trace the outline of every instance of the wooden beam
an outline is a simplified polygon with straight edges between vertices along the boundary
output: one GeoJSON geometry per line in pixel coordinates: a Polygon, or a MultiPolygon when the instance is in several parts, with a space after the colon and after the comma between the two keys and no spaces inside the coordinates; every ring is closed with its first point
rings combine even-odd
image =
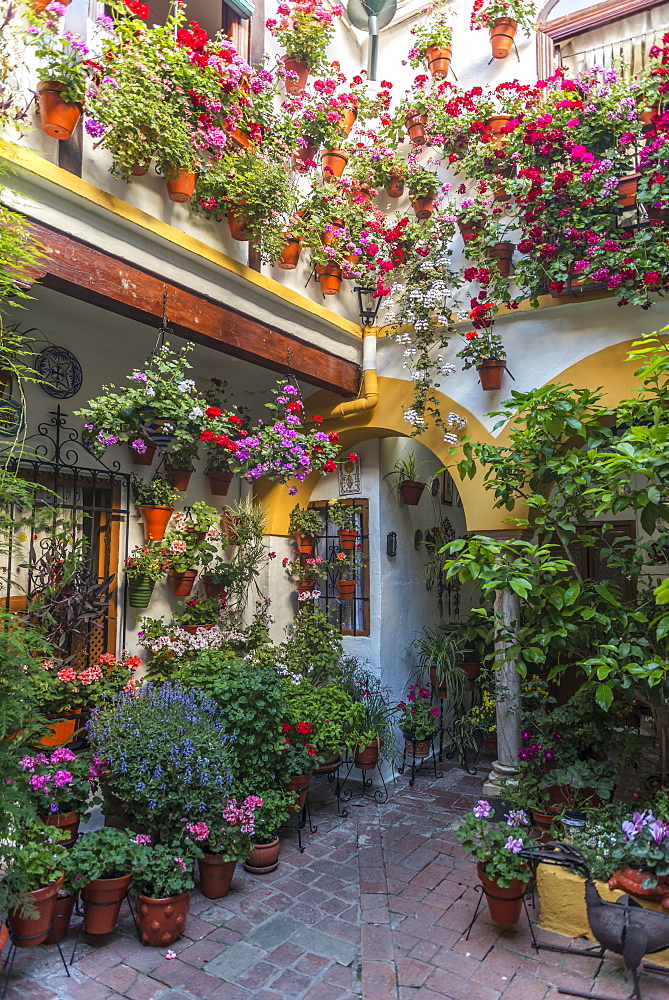
{"type": "Polygon", "coordinates": [[[356,396],[360,382],[359,366],[222,305],[207,296],[195,293],[41,223],[32,222],[33,231],[49,255],[32,270],[32,275],[45,286],[155,328],[163,315],[163,297],[167,291],[169,323],[175,335],[270,370],[294,376],[310,384],[333,391],[344,396],[356,396]]]}

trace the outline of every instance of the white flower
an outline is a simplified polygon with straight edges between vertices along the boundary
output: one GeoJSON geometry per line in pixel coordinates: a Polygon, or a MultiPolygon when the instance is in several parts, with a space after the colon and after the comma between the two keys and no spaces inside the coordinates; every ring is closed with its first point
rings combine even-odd
{"type": "Polygon", "coordinates": [[[191,379],[186,379],[177,383],[177,387],[180,392],[189,392],[195,388],[195,382],[191,379]]]}
{"type": "Polygon", "coordinates": [[[189,420],[194,420],[198,418],[203,416],[203,410],[199,406],[195,406],[190,412],[188,416],[189,420]]]}
{"type": "Polygon", "coordinates": [[[443,438],[444,442],[455,446],[458,442],[458,437],[456,433],[447,432],[443,438]]]}
{"type": "Polygon", "coordinates": [[[151,398],[155,397],[155,389],[149,385],[147,385],[145,389],[145,392],[147,396],[151,398]]]}

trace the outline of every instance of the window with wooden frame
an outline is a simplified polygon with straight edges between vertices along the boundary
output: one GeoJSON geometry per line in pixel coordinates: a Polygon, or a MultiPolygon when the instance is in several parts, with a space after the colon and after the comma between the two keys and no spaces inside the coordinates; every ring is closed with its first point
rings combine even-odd
{"type": "Polygon", "coordinates": [[[559,66],[566,66],[571,76],[595,66],[620,69],[626,77],[633,78],[645,68],[651,47],[660,43],[665,32],[669,30],[669,4],[656,0],[611,0],[593,5],[580,0],[550,0],[540,12],[538,19],[537,50],[538,78],[545,78],[553,74],[559,66]]]}
{"type": "Polygon", "coordinates": [[[324,518],[324,531],[315,539],[314,556],[320,556],[325,561],[326,569],[318,575],[318,589],[322,592],[316,604],[327,614],[330,621],[337,626],[343,635],[366,636],[370,634],[369,545],[368,523],[369,519],[369,500],[355,497],[351,499],[341,499],[337,502],[343,506],[353,506],[358,508],[356,528],[358,532],[356,543],[364,557],[364,565],[357,573],[354,599],[349,601],[340,601],[336,584],[341,577],[337,556],[341,549],[337,526],[327,516],[328,500],[311,501],[309,508],[320,511],[324,518]]]}
{"type": "MultiPolygon", "coordinates": [[[[197,21],[207,32],[210,37],[221,31],[228,35],[242,58],[251,63],[258,64],[262,62],[264,45],[264,0],[204,0],[184,0],[183,7],[189,20],[197,21]]],[[[150,12],[147,24],[163,24],[168,16],[173,0],[150,0],[150,12]]]]}

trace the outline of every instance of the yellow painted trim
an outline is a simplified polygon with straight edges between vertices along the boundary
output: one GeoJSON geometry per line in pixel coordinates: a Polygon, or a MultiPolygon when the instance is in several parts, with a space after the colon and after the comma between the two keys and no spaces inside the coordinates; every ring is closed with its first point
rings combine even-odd
{"type": "Polygon", "coordinates": [[[45,159],[28,149],[0,139],[0,156],[13,165],[20,168],[62,188],[126,221],[155,234],[161,238],[238,276],[258,287],[358,338],[362,337],[361,327],[277,281],[252,269],[231,257],[209,246],[202,241],[150,215],[139,208],[108,193],[45,159]]]}

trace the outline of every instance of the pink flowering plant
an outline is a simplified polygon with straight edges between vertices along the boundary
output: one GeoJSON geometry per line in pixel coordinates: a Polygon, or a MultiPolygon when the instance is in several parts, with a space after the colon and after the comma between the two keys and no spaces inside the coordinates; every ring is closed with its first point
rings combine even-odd
{"type": "Polygon", "coordinates": [[[411,33],[414,38],[414,44],[408,54],[409,63],[414,68],[423,67],[428,69],[428,60],[427,49],[433,47],[443,49],[450,48],[452,41],[452,30],[449,23],[452,13],[443,2],[436,2],[424,8],[420,13],[424,16],[423,20],[411,28],[411,33]]]}
{"type": "Polygon", "coordinates": [[[315,585],[316,577],[327,572],[327,561],[319,556],[310,557],[304,558],[298,555],[295,559],[291,560],[286,557],[282,562],[284,570],[289,578],[297,583],[315,585]]]}
{"type": "Polygon", "coordinates": [[[334,36],[336,18],[343,16],[344,8],[338,4],[325,5],[318,0],[293,0],[278,4],[278,18],[271,18],[266,21],[266,26],[287,56],[307,66],[312,73],[327,73],[329,68],[327,49],[334,36]]]}
{"type": "Polygon", "coordinates": [[[619,869],[624,863],[636,868],[647,869],[648,873],[643,883],[643,888],[654,888],[659,877],[669,876],[669,824],[667,820],[666,797],[660,792],[658,799],[659,809],[645,809],[639,812],[635,812],[620,823],[618,836],[614,843],[611,859],[619,869]]]}
{"type": "Polygon", "coordinates": [[[256,795],[249,795],[242,799],[230,796],[222,809],[218,808],[210,814],[201,815],[195,820],[187,820],[184,824],[184,832],[206,852],[221,856],[223,861],[241,861],[246,859],[252,847],[252,838],[255,832],[255,810],[263,805],[263,799],[256,795]]]}
{"type": "Polygon", "coordinates": [[[537,14],[536,5],[532,0],[474,0],[470,21],[471,30],[487,29],[492,27],[498,18],[510,18],[516,21],[523,31],[528,36],[535,30],[537,14]]]}
{"type": "Polygon", "coordinates": [[[75,812],[86,817],[99,800],[94,797],[101,771],[99,758],[86,754],[75,755],[68,747],[60,747],[49,754],[26,755],[19,761],[27,784],[29,795],[38,814],[42,816],[75,812]]]}
{"type": "Polygon", "coordinates": [[[155,582],[164,577],[171,566],[171,560],[168,552],[164,552],[160,542],[146,542],[134,548],[126,558],[124,562],[124,570],[127,577],[132,580],[142,577],[147,577],[155,582]]]}
{"type": "Polygon", "coordinates": [[[405,738],[419,741],[432,739],[436,731],[440,712],[438,708],[432,706],[430,689],[417,685],[411,685],[408,690],[406,702],[402,701],[397,706],[398,724],[405,738]]]}
{"type": "Polygon", "coordinates": [[[62,27],[62,19],[67,9],[66,5],[55,0],[51,0],[42,12],[37,13],[30,10],[29,15],[31,25],[27,30],[27,42],[34,48],[38,63],[38,72],[40,81],[58,82],[66,85],[61,95],[64,101],[81,104],[85,101],[87,85],[92,76],[94,66],[88,58],[89,48],[82,36],[62,27]]]}
{"type": "Polygon", "coordinates": [[[486,800],[479,800],[458,829],[457,836],[464,850],[470,853],[482,865],[487,876],[501,887],[508,888],[515,878],[528,883],[531,874],[527,863],[520,853],[525,848],[533,846],[534,840],[527,814],[521,809],[510,810],[501,822],[495,822],[493,806],[486,800]]]}
{"type": "Polygon", "coordinates": [[[154,899],[163,899],[179,895],[193,889],[195,884],[193,872],[194,860],[203,854],[200,847],[190,838],[187,842],[160,843],[154,844],[142,842],[138,846],[137,855],[133,863],[134,884],[139,893],[154,899]]]}

